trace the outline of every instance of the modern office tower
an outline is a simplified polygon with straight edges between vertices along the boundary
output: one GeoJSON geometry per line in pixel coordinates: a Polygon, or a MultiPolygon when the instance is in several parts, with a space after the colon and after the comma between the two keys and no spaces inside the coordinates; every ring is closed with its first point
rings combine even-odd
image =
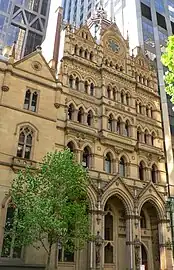
{"type": "Polygon", "coordinates": [[[7,46],[11,46],[15,40],[16,42],[16,58],[19,59],[25,55],[30,53],[35,50],[36,46],[41,44],[44,39],[46,31],[47,24],[50,4],[51,0],[1,0],[0,3],[0,45],[2,49],[7,46]]]}

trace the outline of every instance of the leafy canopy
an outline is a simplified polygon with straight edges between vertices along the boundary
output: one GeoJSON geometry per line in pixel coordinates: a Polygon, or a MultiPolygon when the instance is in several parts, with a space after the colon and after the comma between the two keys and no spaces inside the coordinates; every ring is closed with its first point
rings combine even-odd
{"type": "Polygon", "coordinates": [[[161,60],[164,66],[165,66],[169,69],[168,70],[165,75],[166,91],[169,96],[171,96],[171,100],[173,104],[174,102],[174,36],[170,36],[168,39],[168,41],[166,51],[162,56],[161,60]]]}
{"type": "Polygon", "coordinates": [[[37,171],[28,168],[18,173],[12,184],[11,193],[12,201],[16,209],[17,213],[14,226],[15,228],[15,245],[20,246],[35,245],[39,240],[48,252],[48,246],[45,245],[45,237],[46,237],[50,247],[55,243],[57,244],[59,240],[62,245],[70,250],[77,248],[82,248],[84,244],[88,239],[89,235],[89,223],[87,210],[88,206],[87,192],[88,180],[88,175],[85,169],[75,161],[73,154],[67,149],[67,150],[60,152],[49,153],[44,157],[43,162],[37,171]]]}

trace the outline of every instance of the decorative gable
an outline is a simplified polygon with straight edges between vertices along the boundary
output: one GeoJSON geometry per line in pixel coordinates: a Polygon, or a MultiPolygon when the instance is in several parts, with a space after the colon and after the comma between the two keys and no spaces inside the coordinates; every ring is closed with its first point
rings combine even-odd
{"type": "Polygon", "coordinates": [[[86,40],[87,43],[88,41],[94,43],[95,43],[95,41],[89,30],[88,26],[86,25],[85,25],[81,27],[76,31],[75,30],[75,35],[79,36],[81,39],[86,40]]]}

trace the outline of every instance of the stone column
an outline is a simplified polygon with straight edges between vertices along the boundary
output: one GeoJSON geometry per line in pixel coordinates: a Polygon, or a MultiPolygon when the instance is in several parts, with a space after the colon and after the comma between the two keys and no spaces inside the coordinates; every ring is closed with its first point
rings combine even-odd
{"type": "Polygon", "coordinates": [[[73,113],[73,119],[71,120],[77,121],[78,111],[76,108],[73,113]]]}
{"type": "Polygon", "coordinates": [[[87,117],[88,113],[85,112],[83,116],[83,124],[87,125],[87,117]]]}
{"type": "Polygon", "coordinates": [[[75,83],[75,79],[73,79],[72,86],[73,89],[77,88],[76,87],[75,83]]]}
{"type": "Polygon", "coordinates": [[[126,269],[130,270],[134,270],[134,257],[133,259],[134,255],[133,248],[134,248],[133,243],[133,233],[132,235],[133,219],[132,221],[131,216],[127,216],[126,219],[126,246],[127,260],[126,258],[127,262],[126,269]]]}

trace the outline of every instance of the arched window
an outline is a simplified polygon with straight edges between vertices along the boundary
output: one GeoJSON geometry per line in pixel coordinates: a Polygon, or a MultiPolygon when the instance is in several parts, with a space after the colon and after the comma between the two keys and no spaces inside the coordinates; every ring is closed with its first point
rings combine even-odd
{"type": "Polygon", "coordinates": [[[125,177],[125,170],[126,172],[125,167],[125,162],[123,157],[122,156],[119,162],[119,173],[121,177],[125,177]]]}
{"type": "Polygon", "coordinates": [[[75,111],[74,106],[73,104],[70,104],[68,108],[68,119],[70,120],[74,120],[73,118],[74,114],[73,116],[74,113],[74,109],[75,111]]]}
{"type": "Polygon", "coordinates": [[[149,114],[149,109],[147,105],[146,107],[146,115],[148,118],[149,114]]]}
{"type": "Polygon", "coordinates": [[[107,173],[111,173],[112,169],[112,158],[110,153],[107,153],[105,157],[105,170],[107,173]]]}
{"type": "Polygon", "coordinates": [[[91,158],[91,152],[89,148],[90,147],[85,147],[83,152],[82,163],[83,167],[88,168],[90,168],[91,158]]]}
{"type": "Polygon", "coordinates": [[[110,99],[111,97],[111,90],[110,86],[108,86],[107,91],[107,98],[110,99]]]}
{"type": "Polygon", "coordinates": [[[148,228],[146,226],[146,219],[143,211],[141,211],[140,218],[140,225],[142,229],[148,228]]]}
{"type": "Polygon", "coordinates": [[[113,217],[109,211],[105,216],[105,240],[112,241],[113,241],[113,217]]]}
{"type": "Polygon", "coordinates": [[[16,258],[20,258],[21,256],[21,249],[19,246],[18,248],[14,246],[14,241],[18,239],[15,238],[15,234],[14,221],[15,209],[13,205],[11,204],[10,203],[7,209],[5,226],[4,233],[3,245],[1,255],[1,257],[16,258]],[[11,232],[13,231],[14,229],[14,235],[9,232],[11,232]]]}
{"type": "Polygon", "coordinates": [[[143,104],[139,103],[139,113],[142,114],[142,105],[143,104]]]}
{"type": "Polygon", "coordinates": [[[145,168],[143,162],[141,161],[139,165],[139,178],[140,180],[144,180],[144,172],[145,168]]]}
{"type": "Polygon", "coordinates": [[[87,60],[88,56],[88,51],[86,49],[85,52],[84,56],[87,60]]]}
{"type": "Polygon", "coordinates": [[[111,131],[113,131],[113,117],[111,113],[108,118],[108,129],[111,131]]]}
{"type": "Polygon", "coordinates": [[[69,148],[71,152],[74,152],[75,148],[74,144],[71,140],[67,145],[67,148],[69,148]]]}
{"type": "Polygon", "coordinates": [[[129,105],[129,94],[127,92],[126,97],[126,105],[129,105]]]}
{"type": "Polygon", "coordinates": [[[151,179],[153,183],[157,183],[157,168],[155,164],[152,165],[151,174],[151,179]]]}
{"type": "Polygon", "coordinates": [[[87,124],[90,126],[92,126],[93,116],[93,114],[91,110],[90,110],[87,115],[87,124]]]}
{"type": "Polygon", "coordinates": [[[151,137],[151,143],[153,147],[155,144],[155,133],[153,131],[151,137]]]}
{"type": "Polygon", "coordinates": [[[30,104],[31,95],[31,91],[29,90],[27,90],[25,95],[24,108],[25,109],[29,110],[30,104]]]}
{"type": "Polygon", "coordinates": [[[94,94],[94,84],[92,82],[90,85],[90,95],[93,96],[94,94]]]}
{"type": "Polygon", "coordinates": [[[121,135],[121,121],[120,116],[117,121],[117,133],[121,135]]]}
{"type": "Polygon", "coordinates": [[[74,50],[74,54],[77,55],[77,53],[78,47],[76,43],[74,50]]]}
{"type": "Polygon", "coordinates": [[[137,141],[140,142],[141,142],[141,129],[139,127],[137,130],[137,141]]]}
{"type": "Polygon", "coordinates": [[[145,130],[144,137],[144,141],[147,145],[148,143],[148,136],[149,138],[148,132],[149,131],[145,130]]]}
{"type": "Polygon", "coordinates": [[[34,92],[29,90],[29,88],[26,92],[24,103],[24,109],[31,110],[29,111],[36,112],[37,106],[38,94],[35,90],[34,92]]]}
{"type": "Polygon", "coordinates": [[[78,113],[78,121],[79,123],[83,123],[83,122],[84,118],[83,120],[84,116],[84,111],[82,107],[80,107],[78,113]]]}
{"type": "Polygon", "coordinates": [[[121,92],[121,103],[124,104],[124,94],[125,93],[121,92]]]}
{"type": "Polygon", "coordinates": [[[130,125],[128,120],[126,120],[125,125],[124,135],[128,137],[129,135],[129,131],[130,125]]]}
{"type": "Polygon", "coordinates": [[[81,47],[79,51],[79,56],[82,57],[83,51],[83,49],[81,47]]]}
{"type": "Polygon", "coordinates": [[[86,80],[84,85],[85,89],[85,93],[88,93],[88,82],[86,80]]]}
{"type": "Polygon", "coordinates": [[[107,263],[113,263],[113,245],[112,247],[111,243],[108,243],[105,247],[105,251],[104,262],[107,263]]]}
{"type": "Polygon", "coordinates": [[[113,64],[111,60],[110,65],[110,67],[113,67],[113,64]]]}
{"type": "Polygon", "coordinates": [[[93,52],[91,52],[89,57],[90,61],[93,61],[93,52]]]}
{"type": "Polygon", "coordinates": [[[22,127],[20,130],[18,144],[17,153],[17,157],[28,159],[32,158],[31,157],[32,144],[33,136],[33,130],[31,128],[27,127],[22,127]]]}
{"type": "Polygon", "coordinates": [[[75,86],[76,90],[79,90],[79,79],[80,78],[76,77],[75,82],[75,86]]]}
{"type": "Polygon", "coordinates": [[[73,77],[74,76],[70,75],[69,80],[69,87],[72,88],[73,88],[73,77]]]}
{"type": "Polygon", "coordinates": [[[116,101],[116,89],[114,87],[113,92],[113,100],[116,101]]]}

